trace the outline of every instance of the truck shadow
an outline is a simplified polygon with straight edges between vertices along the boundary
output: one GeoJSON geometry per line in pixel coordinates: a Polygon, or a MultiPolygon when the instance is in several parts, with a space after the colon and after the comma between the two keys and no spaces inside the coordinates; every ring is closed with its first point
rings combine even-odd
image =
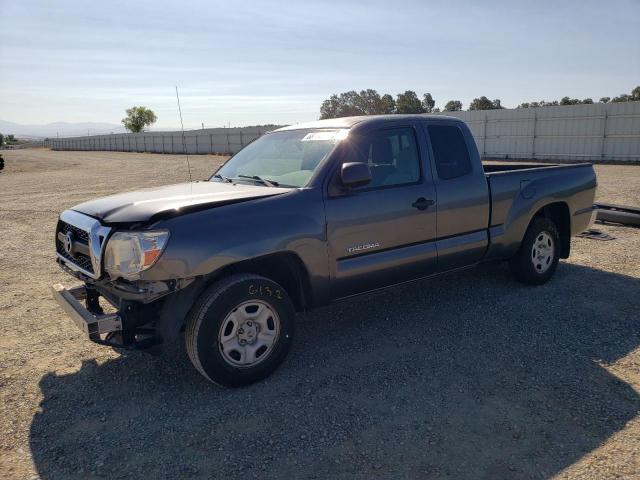
{"type": "Polygon", "coordinates": [[[295,346],[288,361],[268,380],[243,389],[226,390],[206,384],[185,361],[172,362],[136,351],[102,364],[85,361],[79,371],[66,375],[47,374],[40,382],[43,400],[30,429],[30,443],[37,472],[45,479],[106,477],[187,478],[546,478],[568,467],[622,429],[640,410],[640,398],[634,390],[606,368],[640,345],[640,280],[572,264],[562,264],[552,282],[534,289],[514,284],[503,266],[485,266],[474,271],[392,289],[373,297],[352,300],[301,316],[295,346]]]}

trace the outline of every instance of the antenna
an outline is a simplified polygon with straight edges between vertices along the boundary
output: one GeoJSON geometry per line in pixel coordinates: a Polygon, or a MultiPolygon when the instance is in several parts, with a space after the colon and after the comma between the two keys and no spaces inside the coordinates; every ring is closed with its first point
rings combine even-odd
{"type": "Polygon", "coordinates": [[[176,94],[178,105],[182,131],[182,137],[183,151],[186,156],[186,160],[188,168],[189,180],[190,184],[192,182],[192,178],[191,174],[189,158],[186,146],[185,134],[181,109],[178,91],[178,87],[176,85],[176,94]]]}

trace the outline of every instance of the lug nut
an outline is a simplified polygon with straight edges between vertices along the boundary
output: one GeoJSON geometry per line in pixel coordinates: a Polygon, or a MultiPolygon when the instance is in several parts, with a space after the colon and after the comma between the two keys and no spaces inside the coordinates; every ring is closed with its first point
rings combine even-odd
{"type": "Polygon", "coordinates": [[[241,327],[238,331],[239,334],[243,334],[244,333],[244,329],[242,328],[241,327]]]}

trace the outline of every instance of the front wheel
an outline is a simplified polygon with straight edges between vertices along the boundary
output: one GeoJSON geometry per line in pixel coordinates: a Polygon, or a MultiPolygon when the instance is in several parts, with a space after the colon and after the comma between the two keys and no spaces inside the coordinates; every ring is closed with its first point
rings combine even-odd
{"type": "Polygon", "coordinates": [[[268,376],[282,363],[290,348],[294,331],[294,308],[286,291],[278,284],[266,278],[255,275],[237,274],[209,287],[201,296],[189,314],[186,323],[185,338],[188,355],[195,368],[209,380],[223,386],[239,386],[251,384],[268,376]]]}
{"type": "Polygon", "coordinates": [[[523,283],[531,285],[540,285],[548,281],[554,275],[559,259],[559,250],[560,242],[557,228],[553,221],[546,218],[537,218],[529,226],[517,254],[508,261],[512,273],[517,280],[523,283]]]}

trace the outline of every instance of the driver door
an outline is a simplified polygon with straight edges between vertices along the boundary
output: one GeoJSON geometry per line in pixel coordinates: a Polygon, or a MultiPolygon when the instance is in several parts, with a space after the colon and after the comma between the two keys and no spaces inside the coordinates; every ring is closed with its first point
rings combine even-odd
{"type": "Polygon", "coordinates": [[[357,138],[351,138],[340,163],[360,161],[368,163],[372,173],[372,183],[336,194],[329,192],[326,204],[327,236],[329,249],[331,273],[331,294],[334,299],[345,297],[428,275],[436,271],[437,254],[435,242],[436,226],[435,189],[427,163],[421,154],[419,139],[422,132],[411,125],[376,130],[357,138]]]}

